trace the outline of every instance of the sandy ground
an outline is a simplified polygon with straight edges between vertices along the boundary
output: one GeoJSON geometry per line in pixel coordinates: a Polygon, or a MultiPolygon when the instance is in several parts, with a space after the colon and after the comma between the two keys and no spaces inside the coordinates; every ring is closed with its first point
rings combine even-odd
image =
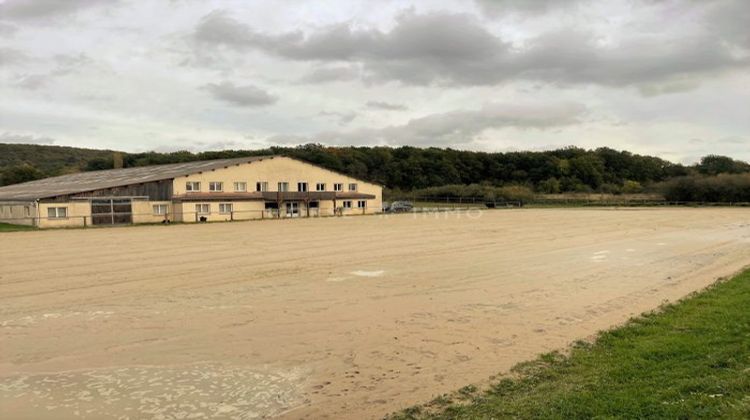
{"type": "Polygon", "coordinates": [[[666,300],[674,300],[750,264],[750,209],[542,209],[538,210],[503,210],[434,216],[407,215],[80,230],[7,233],[0,235],[0,412],[4,418],[54,419],[71,418],[254,418],[279,416],[291,418],[374,418],[510,369],[514,364],[619,323],[666,300]]]}

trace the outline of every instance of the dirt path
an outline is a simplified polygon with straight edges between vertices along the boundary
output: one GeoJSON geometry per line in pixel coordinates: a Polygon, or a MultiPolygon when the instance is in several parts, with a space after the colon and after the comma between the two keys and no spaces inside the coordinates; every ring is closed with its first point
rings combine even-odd
{"type": "Polygon", "coordinates": [[[361,217],[182,226],[27,232],[0,235],[0,411],[14,418],[252,418],[274,416],[321,418],[376,417],[485,378],[542,352],[552,350],[705,286],[750,264],[750,209],[639,209],[619,210],[551,209],[475,212],[468,215],[361,217]]]}

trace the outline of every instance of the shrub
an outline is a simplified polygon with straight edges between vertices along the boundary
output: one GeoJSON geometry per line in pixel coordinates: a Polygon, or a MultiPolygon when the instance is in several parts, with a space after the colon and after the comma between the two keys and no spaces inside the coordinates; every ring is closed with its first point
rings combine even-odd
{"type": "Polygon", "coordinates": [[[666,199],[670,201],[711,202],[750,202],[750,174],[721,174],[716,176],[688,176],[676,178],[665,182],[659,185],[660,190],[666,199]]]}

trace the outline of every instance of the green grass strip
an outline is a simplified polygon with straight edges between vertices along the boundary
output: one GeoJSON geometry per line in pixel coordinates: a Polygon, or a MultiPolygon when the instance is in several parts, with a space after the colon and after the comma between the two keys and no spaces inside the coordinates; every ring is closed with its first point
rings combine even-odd
{"type": "Polygon", "coordinates": [[[21,231],[36,230],[37,228],[33,226],[19,225],[3,223],[0,223],[0,232],[10,232],[21,231]]]}

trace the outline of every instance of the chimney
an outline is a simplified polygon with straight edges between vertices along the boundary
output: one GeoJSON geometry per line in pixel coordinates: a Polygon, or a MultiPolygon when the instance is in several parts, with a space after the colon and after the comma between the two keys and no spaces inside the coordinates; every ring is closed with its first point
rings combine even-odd
{"type": "Polygon", "coordinates": [[[113,152],[113,167],[114,169],[118,169],[123,168],[123,157],[121,152],[113,152]]]}

